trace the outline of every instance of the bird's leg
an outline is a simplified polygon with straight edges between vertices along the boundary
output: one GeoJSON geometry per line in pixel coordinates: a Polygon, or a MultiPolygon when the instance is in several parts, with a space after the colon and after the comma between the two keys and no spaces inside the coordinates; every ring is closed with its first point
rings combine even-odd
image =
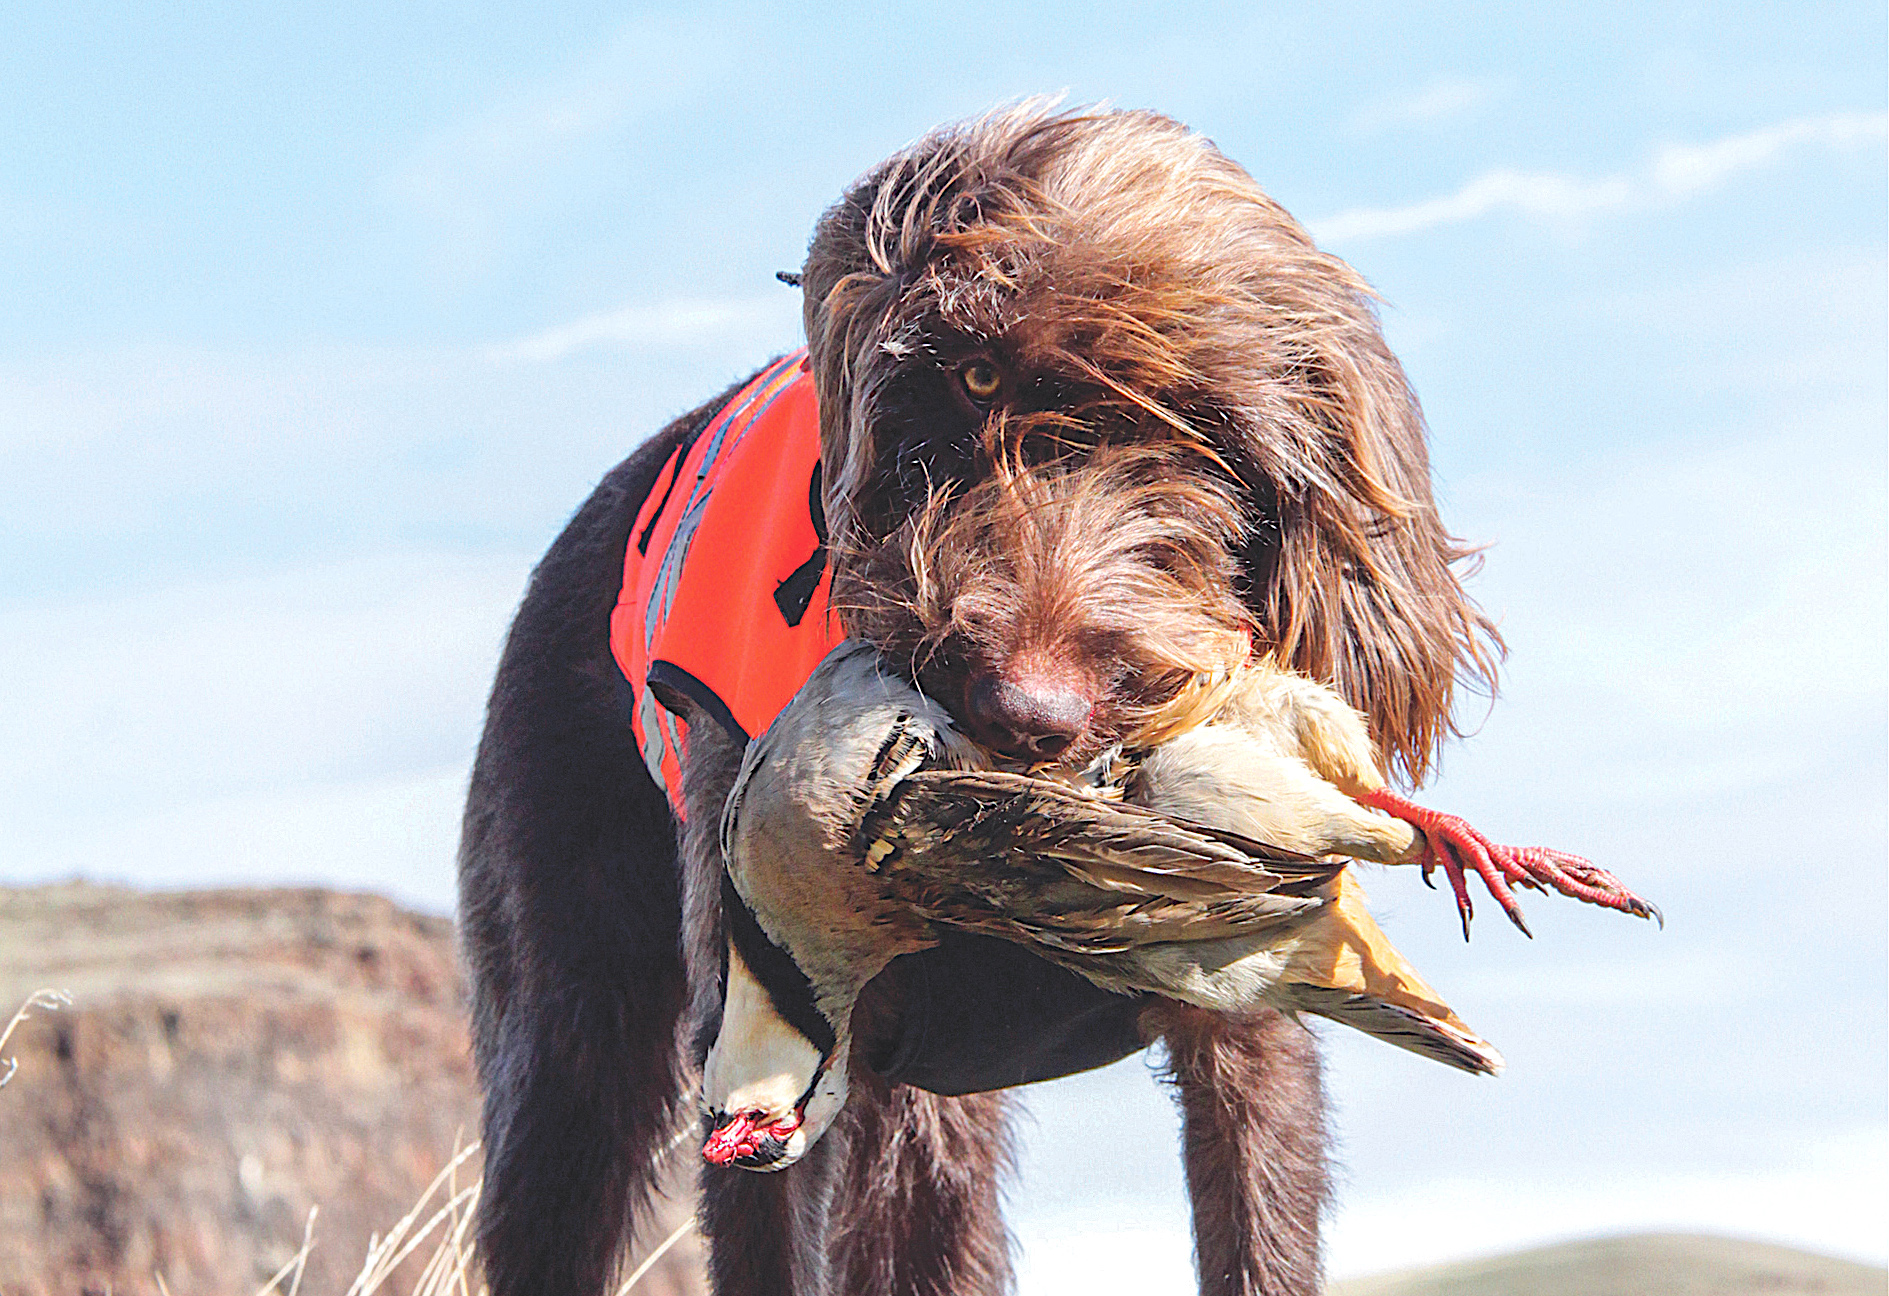
{"type": "Polygon", "coordinates": [[[1614,876],[1579,856],[1542,847],[1515,847],[1494,843],[1460,817],[1424,808],[1384,788],[1357,793],[1357,801],[1415,825],[1425,836],[1419,861],[1426,882],[1434,868],[1440,865],[1451,883],[1467,940],[1473,909],[1466,881],[1465,862],[1475,870],[1510,919],[1526,936],[1530,933],[1510,884],[1514,883],[1540,890],[1551,887],[1564,895],[1638,916],[1663,921],[1658,909],[1621,884],[1614,876]]]}

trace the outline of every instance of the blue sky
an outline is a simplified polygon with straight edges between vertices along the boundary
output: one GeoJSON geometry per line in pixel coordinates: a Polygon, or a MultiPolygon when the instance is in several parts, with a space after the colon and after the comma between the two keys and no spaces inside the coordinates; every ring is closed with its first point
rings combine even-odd
{"type": "MultiPolygon", "coordinates": [[[[504,6],[196,7],[186,14],[31,4],[11,8],[0,71],[0,879],[83,875],[159,884],[325,880],[448,906],[457,811],[487,679],[525,572],[596,478],[658,424],[798,340],[797,300],[771,273],[798,263],[813,219],[851,177],[929,126],[1035,91],[1162,109],[1210,135],[1384,293],[1386,327],[1426,404],[1446,520],[1491,549],[1476,588],[1513,648],[1504,694],[1424,795],[1504,837],[1590,853],[1665,905],[1666,932],[1535,897],[1532,944],[1485,918],[1464,948],[1447,903],[1398,873],[1366,879],[1393,937],[1512,1065],[1481,1083],[1326,1030],[1347,1177],[1331,1235],[1340,1274],[1617,1227],[1715,1227],[1882,1259],[1885,1179],[1885,629],[1885,21],[1879,5],[1311,6],[936,6],[623,8],[557,15],[504,6]]],[[[1169,1109],[1140,1060],[1032,1093],[1035,1124],[1015,1202],[1029,1293],[1131,1289],[1186,1273],[1187,1244],[1169,1109]],[[1126,1135],[1102,1157],[1089,1142],[1098,1110],[1126,1135]]]]}

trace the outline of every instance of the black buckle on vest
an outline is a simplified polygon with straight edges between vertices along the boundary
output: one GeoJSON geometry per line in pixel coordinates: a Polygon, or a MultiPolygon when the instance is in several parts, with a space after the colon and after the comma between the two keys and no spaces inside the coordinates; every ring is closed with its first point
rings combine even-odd
{"type": "Polygon", "coordinates": [[[785,579],[777,585],[774,599],[788,627],[797,627],[805,615],[820,581],[827,559],[827,530],[822,499],[822,475],[820,463],[816,461],[810,478],[809,495],[809,511],[817,543],[811,555],[785,579]]]}

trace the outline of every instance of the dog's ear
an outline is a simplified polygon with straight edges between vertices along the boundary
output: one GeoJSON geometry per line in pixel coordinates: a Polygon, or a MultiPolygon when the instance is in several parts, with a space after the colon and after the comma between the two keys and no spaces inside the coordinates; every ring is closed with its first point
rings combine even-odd
{"type": "Polygon", "coordinates": [[[898,295],[901,281],[876,259],[869,233],[877,190],[898,184],[906,161],[901,154],[861,181],[826,212],[817,227],[801,277],[804,322],[820,413],[825,512],[835,541],[843,547],[855,541],[855,520],[852,503],[872,469],[873,446],[861,428],[853,427],[853,412],[860,406],[861,383],[869,383],[876,354],[884,341],[880,330],[898,295]]]}
{"type": "Polygon", "coordinates": [[[1314,255],[1330,272],[1322,283],[1307,285],[1323,309],[1323,326],[1306,332],[1280,393],[1291,415],[1258,432],[1245,451],[1254,519],[1243,557],[1257,630],[1289,666],[1313,678],[1331,681],[1366,716],[1383,758],[1413,784],[1422,782],[1443,738],[1460,731],[1452,711],[1457,683],[1491,695],[1504,649],[1498,630],[1463,589],[1458,568],[1476,552],[1444,530],[1433,501],[1425,422],[1401,367],[1381,336],[1367,288],[1337,259],[1314,255]]]}

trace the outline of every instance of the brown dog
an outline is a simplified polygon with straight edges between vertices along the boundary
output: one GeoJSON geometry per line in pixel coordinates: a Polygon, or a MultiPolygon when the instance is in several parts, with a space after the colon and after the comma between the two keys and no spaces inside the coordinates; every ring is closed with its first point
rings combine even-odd
{"type": "MultiPolygon", "coordinates": [[[[1379,331],[1368,288],[1205,140],[1150,113],[1067,113],[1027,106],[933,134],[867,174],[819,223],[802,280],[817,396],[832,599],[848,631],[890,653],[982,743],[1025,760],[1080,759],[1169,715],[1195,679],[1237,664],[1257,642],[1300,673],[1328,681],[1365,714],[1386,762],[1415,783],[1451,727],[1451,692],[1461,675],[1492,685],[1499,639],[1451,573],[1464,551],[1435,516],[1421,413],[1379,331]]],[[[723,917],[717,819],[742,752],[712,724],[691,725],[681,842],[638,753],[605,634],[632,522],[664,462],[720,409],[721,399],[682,419],[610,475],[538,567],[502,661],[470,795],[462,857],[462,917],[476,994],[476,1044],[486,1091],[487,1182],[479,1238],[494,1296],[601,1292],[671,1133],[690,1110],[695,1069],[719,1008],[723,917]]],[[[876,981],[860,1004],[853,1101],[807,1158],[777,1176],[706,1170],[702,1214],[717,1292],[1000,1293],[1010,1277],[996,1186],[1009,1152],[1000,1085],[1094,1064],[1160,1036],[1180,1098],[1203,1293],[1315,1293],[1326,1177],[1319,1063],[1309,1035],[1274,1014],[1236,1021],[1160,1000],[1095,1002],[1001,953],[963,950],[876,981]],[[978,1030],[1010,1010],[1070,1047],[1014,1066],[978,1030]],[[908,1022],[923,1012],[934,1024],[915,1055],[908,1022]]]]}

